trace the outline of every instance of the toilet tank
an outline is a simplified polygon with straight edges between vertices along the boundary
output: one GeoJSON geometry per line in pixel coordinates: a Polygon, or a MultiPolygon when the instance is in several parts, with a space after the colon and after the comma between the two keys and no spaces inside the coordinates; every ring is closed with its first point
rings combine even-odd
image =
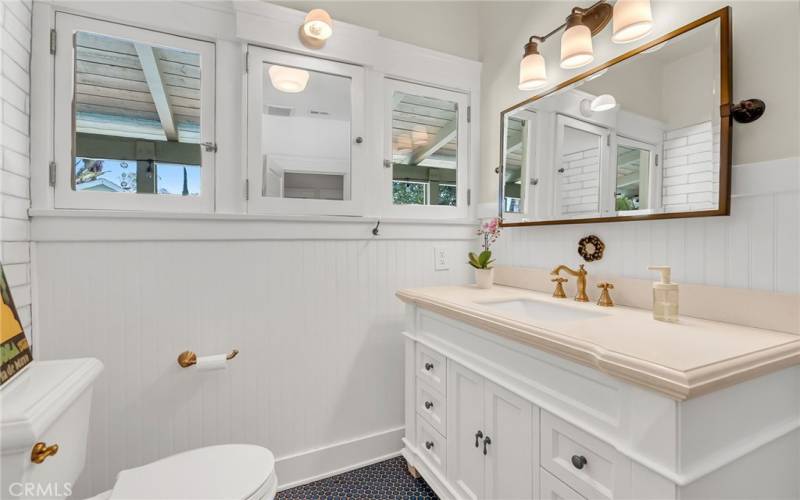
{"type": "Polygon", "coordinates": [[[72,487],[85,465],[93,383],[104,368],[102,363],[94,357],[54,361],[35,361],[0,389],[0,450],[2,454],[2,488],[0,498],[65,498],[71,494],[72,487]],[[36,464],[32,459],[32,451],[37,443],[44,443],[44,447],[58,446],[58,451],[36,464]]]}

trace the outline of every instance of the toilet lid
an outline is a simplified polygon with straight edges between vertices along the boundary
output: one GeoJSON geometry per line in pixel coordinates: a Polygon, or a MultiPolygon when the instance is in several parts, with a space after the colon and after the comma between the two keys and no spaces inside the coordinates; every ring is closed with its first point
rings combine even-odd
{"type": "Polygon", "coordinates": [[[253,495],[274,473],[274,457],[270,450],[259,446],[236,444],[205,447],[174,455],[140,467],[120,472],[109,500],[124,499],[151,500],[162,499],[246,499],[253,495]]]}

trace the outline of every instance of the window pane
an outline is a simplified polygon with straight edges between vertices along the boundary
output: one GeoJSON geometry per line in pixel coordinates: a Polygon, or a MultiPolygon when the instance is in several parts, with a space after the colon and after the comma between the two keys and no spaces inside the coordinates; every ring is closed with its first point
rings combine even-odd
{"type": "Polygon", "coordinates": [[[74,114],[73,189],[77,191],[97,191],[142,194],[197,196],[201,193],[200,98],[200,54],[171,48],[157,47],[124,39],[79,31],[74,37],[75,52],[74,69],[74,114]]]}
{"type": "Polygon", "coordinates": [[[263,174],[262,196],[273,197],[336,200],[347,200],[351,199],[351,81],[348,77],[299,68],[263,63],[263,110],[262,161],[263,174]]]}
{"type": "Polygon", "coordinates": [[[649,177],[650,151],[634,147],[619,145],[617,149],[617,167],[615,197],[617,211],[645,209],[649,207],[648,201],[649,189],[649,177]]]}
{"type": "Polygon", "coordinates": [[[458,120],[458,110],[457,103],[445,100],[399,92],[394,92],[392,104],[392,156],[393,178],[393,200],[395,204],[456,205],[457,180],[458,120]],[[423,189],[427,195],[423,198],[418,195],[423,189]]]}

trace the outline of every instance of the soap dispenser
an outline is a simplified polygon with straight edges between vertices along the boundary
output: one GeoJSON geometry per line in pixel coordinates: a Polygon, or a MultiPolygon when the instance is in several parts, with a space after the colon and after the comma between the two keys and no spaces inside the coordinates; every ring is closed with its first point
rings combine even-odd
{"type": "Polygon", "coordinates": [[[667,322],[678,322],[679,285],[671,282],[671,268],[668,266],[649,266],[648,270],[659,271],[661,274],[661,282],[653,282],[653,317],[657,320],[667,322]]]}

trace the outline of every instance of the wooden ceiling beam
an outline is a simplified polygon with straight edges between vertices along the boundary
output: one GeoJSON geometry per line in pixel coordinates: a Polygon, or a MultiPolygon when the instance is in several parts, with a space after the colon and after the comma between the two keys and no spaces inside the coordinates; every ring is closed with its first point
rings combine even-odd
{"type": "Polygon", "coordinates": [[[172,110],[170,106],[169,99],[163,77],[154,52],[153,47],[144,44],[134,43],[135,47],[140,60],[143,72],[151,93],[163,130],[168,141],[178,141],[178,135],[172,110]]]}

